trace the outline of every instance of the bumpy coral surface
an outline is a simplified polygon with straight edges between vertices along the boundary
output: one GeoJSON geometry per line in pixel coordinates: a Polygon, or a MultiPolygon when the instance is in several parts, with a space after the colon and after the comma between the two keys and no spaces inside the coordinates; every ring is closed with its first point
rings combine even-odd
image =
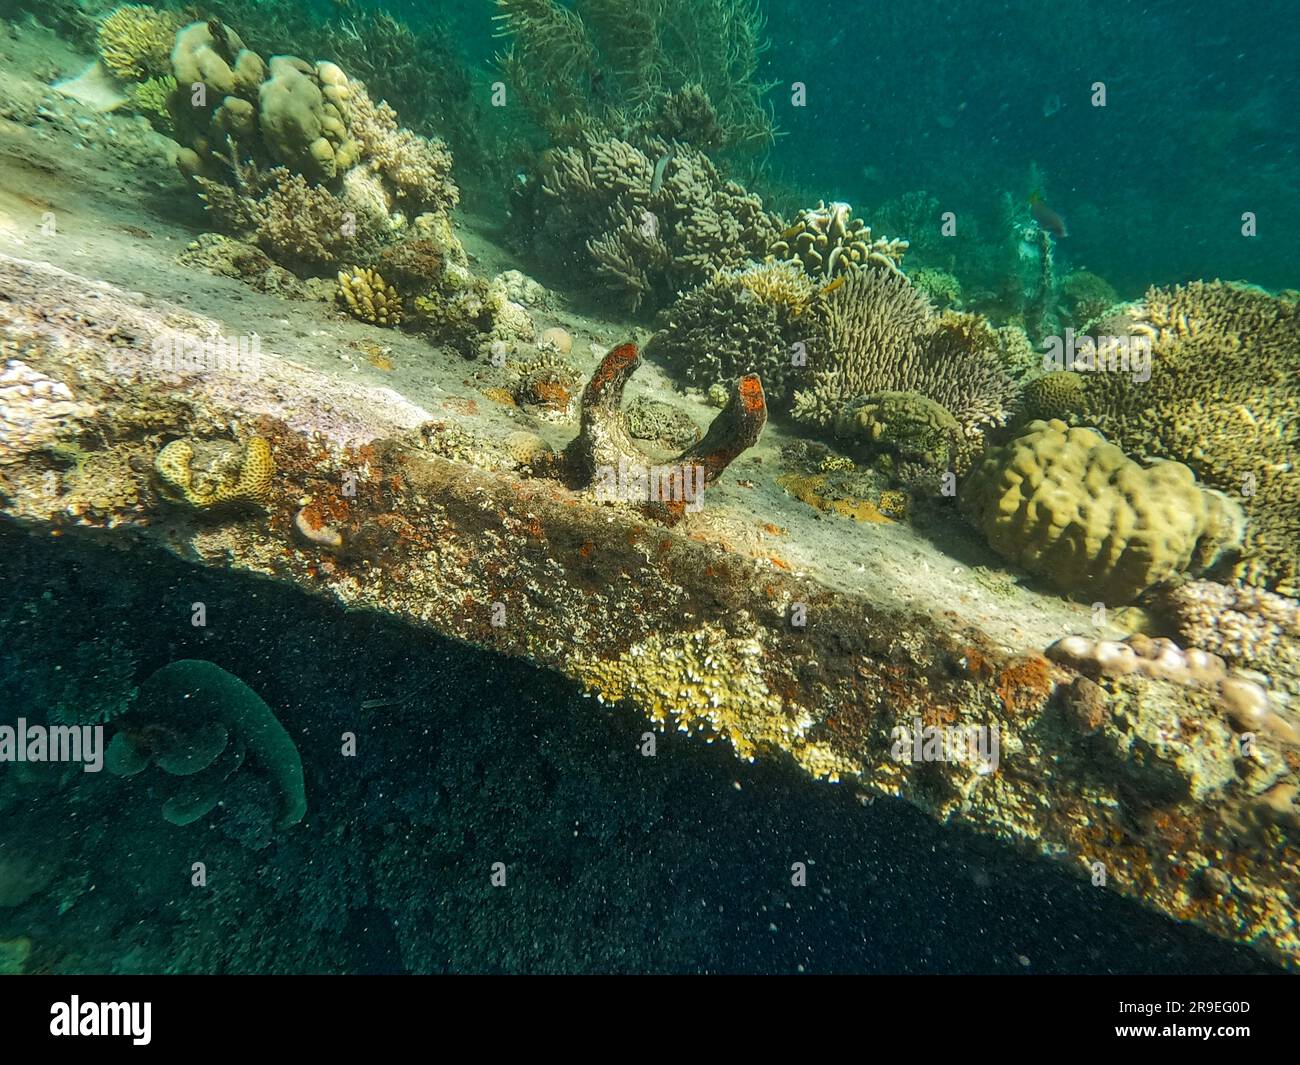
{"type": "Polygon", "coordinates": [[[774,260],[798,260],[810,275],[828,280],[854,268],[872,265],[897,273],[900,261],[908,247],[908,241],[873,237],[871,228],[852,214],[852,207],[846,203],[821,201],[817,207],[803,211],[796,220],[768,249],[768,257],[774,260]]]}
{"type": "Polygon", "coordinates": [[[225,441],[191,443],[184,439],[175,440],[161,449],[155,460],[155,470],[164,495],[170,499],[204,510],[245,505],[263,505],[270,497],[275,466],[270,447],[265,439],[256,436],[248,439],[241,448],[225,441]]]}
{"type": "Polygon", "coordinates": [[[1087,380],[1077,372],[1058,369],[1029,380],[1024,386],[1020,398],[1018,420],[1024,422],[1056,419],[1072,424],[1079,420],[1087,406],[1087,380]]]}
{"type": "Polygon", "coordinates": [[[824,429],[833,425],[844,405],[860,396],[883,391],[915,392],[943,406],[954,416],[969,437],[977,437],[983,427],[1003,424],[1012,404],[1016,388],[1002,365],[1003,335],[978,316],[947,312],[936,316],[923,296],[902,276],[882,269],[854,270],[814,307],[822,337],[809,355],[810,387],[795,394],[794,415],[824,429]]]}
{"type": "Polygon", "coordinates": [[[1174,459],[1189,465],[1204,482],[1238,498],[1251,518],[1238,575],[1241,579],[1295,596],[1300,593],[1300,471],[1294,458],[1300,449],[1300,376],[1296,371],[1297,339],[1300,335],[1300,308],[1295,299],[1223,282],[1197,282],[1171,289],[1152,288],[1141,303],[1095,327],[1098,336],[1145,337],[1151,340],[1150,380],[1143,382],[1126,372],[1096,373],[1090,377],[1088,412],[1094,424],[1128,452],[1141,457],[1174,459]]]}
{"type": "Polygon", "coordinates": [[[1068,592],[1087,594],[1112,605],[1130,602],[1144,591],[1183,572],[1205,571],[1224,551],[1240,543],[1245,519],[1240,507],[1223,494],[1202,488],[1186,465],[1161,461],[1145,469],[1094,431],[1053,421],[1030,423],[1022,435],[1002,446],[989,449],[962,485],[961,504],[967,515],[997,553],[1068,592]]]}
{"type": "Polygon", "coordinates": [[[792,380],[798,380],[803,368],[798,356],[806,353],[815,321],[807,312],[817,294],[816,286],[795,263],[762,264],[736,271],[720,272],[683,295],[659,315],[659,328],[647,350],[679,371],[687,381],[705,388],[718,383],[729,384],[746,373],[758,373],[774,403],[787,400],[792,380]]]}
{"type": "Polygon", "coordinates": [[[543,172],[540,228],[533,245],[540,251],[569,260],[576,254],[586,261],[588,277],[603,283],[635,310],[645,303],[660,308],[681,291],[707,280],[717,270],[738,268],[762,258],[778,229],[777,219],[765,210],[760,198],[721,176],[707,156],[684,145],[647,144],[647,152],[623,140],[587,138],[581,146],[548,152],[543,172]]]}

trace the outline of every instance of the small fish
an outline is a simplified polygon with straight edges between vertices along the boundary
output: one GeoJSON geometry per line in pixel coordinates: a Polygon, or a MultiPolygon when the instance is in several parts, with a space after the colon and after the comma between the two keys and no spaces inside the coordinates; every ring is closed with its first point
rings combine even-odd
{"type": "Polygon", "coordinates": [[[841,274],[839,277],[825,285],[821,290],[820,295],[824,296],[840,288],[845,282],[847,278],[847,274],[841,274]]]}
{"type": "Polygon", "coordinates": [[[1046,204],[1039,193],[1035,192],[1030,197],[1029,202],[1032,216],[1041,228],[1059,239],[1069,236],[1064,219],[1046,204]]]}

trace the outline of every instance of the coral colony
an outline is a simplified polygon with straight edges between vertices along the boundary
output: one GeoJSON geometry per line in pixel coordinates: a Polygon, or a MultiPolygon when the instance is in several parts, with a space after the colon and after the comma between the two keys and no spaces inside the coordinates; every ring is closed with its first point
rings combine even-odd
{"type": "MultiPolygon", "coordinates": [[[[1049,173],[1041,140],[1082,120],[1164,129],[1034,74],[1030,127],[1007,129],[982,61],[949,107],[967,54],[903,61],[863,79],[860,49],[905,51],[923,35],[906,10],[855,13],[845,38],[802,45],[782,5],[736,0],[496,0],[495,13],[228,0],[186,5],[19,2],[6,54],[0,221],[0,537],[15,579],[0,598],[0,658],[10,688],[0,715],[0,812],[17,834],[0,845],[0,971],[329,971],[745,969],[714,927],[712,898],[688,919],[643,885],[679,881],[644,858],[713,867],[697,850],[641,845],[642,824],[732,822],[764,840],[770,782],[785,773],[782,799],[837,819],[830,783],[860,799],[826,839],[863,831],[877,796],[914,804],[945,834],[952,823],[1094,882],[1263,967],[1300,968],[1300,309],[1293,266],[1254,241],[1225,261],[1163,245],[1146,217],[1236,217],[1238,192],[1150,209],[1149,175],[1049,173]],[[199,861],[228,887],[208,893],[114,866],[120,852],[199,861]],[[611,876],[628,885],[623,910],[579,915],[562,884],[604,901],[611,876]],[[645,912],[685,938],[652,958],[632,924],[645,912]],[[535,891],[528,921],[480,896],[523,880],[535,891]],[[85,837],[76,854],[41,844],[72,810],[85,837]],[[842,111],[806,78],[809,63],[849,94],[842,111]],[[936,101],[933,115],[895,115],[894,93],[936,101]],[[790,31],[772,48],[765,15],[790,31]]],[[[1175,126],[1186,159],[1244,156],[1236,125],[1269,144],[1273,106],[1238,100],[1175,126]]],[[[1132,34],[1088,8],[1089,36],[1124,61],[1132,34]]],[[[1033,14],[1026,27],[1059,53],[1054,27],[1033,14]]],[[[1295,188],[1290,156],[1269,180],[1295,188]]],[[[954,19],[986,19],[954,0],[954,19]]]]}

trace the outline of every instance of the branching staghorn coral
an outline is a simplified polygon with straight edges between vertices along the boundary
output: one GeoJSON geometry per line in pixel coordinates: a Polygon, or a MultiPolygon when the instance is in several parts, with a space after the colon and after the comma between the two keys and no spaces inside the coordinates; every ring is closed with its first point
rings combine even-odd
{"type": "Polygon", "coordinates": [[[169,57],[173,39],[181,24],[173,13],[142,4],[127,4],[115,9],[99,25],[97,39],[100,57],[106,67],[120,78],[141,81],[169,73],[171,68],[169,57]]]}
{"type": "Polygon", "coordinates": [[[555,0],[497,0],[499,33],[510,40],[509,48],[498,59],[507,81],[539,126],[560,143],[580,131],[601,135],[629,135],[633,129],[647,130],[683,102],[672,98],[686,89],[704,96],[715,119],[718,143],[728,147],[762,147],[774,136],[772,120],[760,101],[770,87],[756,81],[757,63],[767,44],[758,7],[747,0],[577,0],[571,8],[555,0]]]}
{"type": "Polygon", "coordinates": [[[1247,583],[1271,588],[1294,597],[1300,596],[1300,470],[1295,459],[1300,447],[1300,374],[1297,370],[1297,339],[1300,335],[1300,307],[1294,298],[1271,295],[1259,289],[1220,282],[1197,282],[1169,289],[1150,288],[1144,300],[1094,327],[1095,337],[1146,338],[1151,344],[1150,380],[1121,368],[1088,374],[1086,415],[1109,437],[1136,457],[1173,459],[1192,467],[1200,480],[1237,498],[1251,517],[1237,575],[1247,583]]]}
{"type": "Polygon", "coordinates": [[[978,440],[984,428],[1002,425],[1014,401],[1015,386],[1003,368],[1000,352],[1005,339],[981,317],[949,311],[936,315],[924,297],[901,275],[883,270],[853,270],[812,309],[825,340],[809,351],[810,387],[795,394],[794,417],[824,429],[833,426],[845,405],[862,396],[880,392],[913,392],[946,407],[971,441],[978,440]]]}
{"type": "Polygon", "coordinates": [[[588,273],[624,297],[634,311],[644,303],[661,307],[681,291],[707,280],[716,270],[736,268],[761,258],[778,230],[778,220],[764,210],[761,200],[734,182],[725,181],[706,156],[682,144],[659,144],[656,158],[623,140],[588,138],[582,146],[548,151],[543,171],[541,223],[533,245],[567,262],[576,254],[588,260],[588,273]]]}

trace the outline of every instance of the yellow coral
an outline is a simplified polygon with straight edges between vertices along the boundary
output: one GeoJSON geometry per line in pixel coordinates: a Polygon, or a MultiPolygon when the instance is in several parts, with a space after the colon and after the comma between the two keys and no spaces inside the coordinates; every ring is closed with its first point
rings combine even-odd
{"type": "Polygon", "coordinates": [[[1131,601],[1145,590],[1186,571],[1199,572],[1211,566],[1223,550],[1239,545],[1246,520],[1240,506],[1221,493],[1198,486],[1190,468],[1169,460],[1144,468],[1090,428],[1073,428],[1055,420],[1032,422],[1019,438],[987,450],[962,487],[961,506],[995,551],[1065,591],[1088,593],[1114,606],[1131,601]]]}
{"type": "Polygon", "coordinates": [[[401,301],[396,289],[385,282],[381,275],[373,269],[354,267],[338,274],[339,293],[355,317],[378,325],[391,326],[399,325],[402,320],[401,301]]]}
{"type": "Polygon", "coordinates": [[[275,466],[269,443],[264,438],[255,436],[248,439],[242,447],[223,441],[201,443],[197,446],[188,440],[178,439],[165,446],[156,457],[154,467],[166,498],[201,509],[247,504],[262,505],[270,497],[275,466]]]}
{"type": "Polygon", "coordinates": [[[789,752],[811,775],[835,780],[858,773],[858,767],[832,752],[828,745],[809,739],[812,717],[802,708],[786,704],[770,689],[762,675],[764,647],[757,639],[736,637],[717,626],[707,624],[689,633],[655,633],[612,660],[579,657],[572,665],[584,686],[605,702],[627,701],[644,710],[656,725],[675,723],[680,731],[721,737],[731,744],[738,757],[751,762],[762,750],[779,749],[789,752]]]}
{"type": "Polygon", "coordinates": [[[170,73],[170,55],[175,35],[180,27],[179,21],[170,13],[145,5],[130,4],[118,7],[100,25],[96,36],[102,62],[115,74],[128,80],[142,80],[170,73]]]}
{"type": "Polygon", "coordinates": [[[1150,380],[1123,373],[1094,373],[1088,383],[1088,416],[1106,435],[1137,457],[1168,457],[1189,465],[1203,482],[1239,497],[1251,518],[1237,577],[1295,597],[1300,591],[1300,467],[1295,458],[1300,445],[1300,381],[1295,371],[1296,336],[1300,328],[1300,303],[1285,294],[1276,296],[1256,288],[1220,282],[1196,282],[1168,289],[1151,288],[1142,302],[1100,323],[1093,331],[1099,336],[1147,336],[1151,338],[1150,380]]]}

